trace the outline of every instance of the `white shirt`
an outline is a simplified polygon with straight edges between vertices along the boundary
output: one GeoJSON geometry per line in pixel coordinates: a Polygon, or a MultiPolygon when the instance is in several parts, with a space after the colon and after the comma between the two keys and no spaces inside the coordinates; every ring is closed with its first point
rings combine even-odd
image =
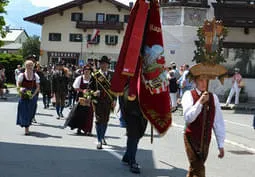
{"type": "Polygon", "coordinates": [[[75,80],[73,84],[73,88],[75,89],[79,89],[80,88],[81,80],[82,79],[83,79],[83,83],[89,83],[89,79],[88,81],[84,79],[83,75],[79,76],[75,79],[75,80]]]}
{"type": "MultiPolygon", "coordinates": [[[[182,98],[182,102],[183,112],[186,124],[189,124],[196,120],[196,119],[201,112],[202,110],[203,105],[198,102],[198,100],[193,106],[193,98],[191,92],[192,91],[186,91],[183,96],[182,98]]],[[[222,148],[224,147],[225,133],[225,126],[223,118],[223,116],[220,105],[217,95],[213,94],[215,106],[215,115],[213,127],[214,133],[215,134],[218,146],[218,148],[222,148]]],[[[202,93],[197,89],[196,90],[199,95],[202,93]]]]}
{"type": "Polygon", "coordinates": [[[20,73],[20,69],[16,68],[18,69],[15,69],[15,80],[17,81],[18,80],[18,76],[20,73]]]}
{"type": "MultiPolygon", "coordinates": [[[[27,73],[25,72],[23,73],[21,73],[18,75],[18,79],[17,82],[20,83],[22,82],[24,78],[24,73],[26,78],[28,81],[27,73]]],[[[38,83],[39,85],[40,81],[40,78],[37,73],[34,73],[35,79],[36,79],[36,83],[38,83]]]]}

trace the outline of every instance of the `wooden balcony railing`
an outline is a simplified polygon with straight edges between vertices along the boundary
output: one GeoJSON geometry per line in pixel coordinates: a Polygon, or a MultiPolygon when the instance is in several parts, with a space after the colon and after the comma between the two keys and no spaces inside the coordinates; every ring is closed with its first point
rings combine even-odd
{"type": "Polygon", "coordinates": [[[208,4],[208,0],[171,0],[173,1],[165,0],[160,0],[160,3],[161,7],[176,6],[180,6],[195,7],[200,7],[209,8],[210,6],[208,4]]]}
{"type": "Polygon", "coordinates": [[[225,26],[230,27],[240,27],[251,28],[255,28],[255,5],[250,2],[251,1],[243,0],[225,0],[224,2],[222,1],[223,2],[212,3],[212,4],[214,8],[214,14],[217,20],[222,20],[225,26]],[[229,3],[232,2],[234,3],[229,3]]]}
{"type": "Polygon", "coordinates": [[[97,29],[114,30],[124,30],[124,22],[111,22],[103,21],[105,22],[91,21],[77,21],[76,26],[76,28],[85,29],[83,30],[90,29],[97,29]]]}

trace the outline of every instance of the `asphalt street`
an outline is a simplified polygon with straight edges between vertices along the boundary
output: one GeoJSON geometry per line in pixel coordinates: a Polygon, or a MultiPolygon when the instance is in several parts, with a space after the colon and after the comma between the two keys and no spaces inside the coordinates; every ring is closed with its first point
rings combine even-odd
{"type": "MultiPolygon", "coordinates": [[[[141,174],[138,175],[130,173],[128,167],[124,165],[120,162],[125,150],[126,138],[124,128],[120,128],[117,114],[112,114],[106,135],[108,145],[102,150],[96,150],[96,143],[97,145],[94,126],[93,128],[93,137],[81,136],[77,136],[75,130],[71,130],[63,127],[65,120],[63,119],[57,120],[55,111],[53,107],[49,109],[43,109],[42,99],[39,100],[36,118],[37,122],[30,127],[31,136],[24,136],[24,130],[16,125],[17,96],[12,89],[7,101],[0,100],[0,123],[1,127],[0,142],[0,177],[102,177],[129,177],[133,176],[152,177],[185,177],[188,169],[188,163],[184,149],[183,136],[183,131],[184,123],[181,111],[178,111],[173,114],[173,125],[163,137],[158,136],[155,131],[153,144],[150,143],[150,126],[148,126],[146,134],[141,140],[139,146],[139,150],[137,154],[137,160],[141,167],[141,174]]],[[[206,164],[206,171],[207,177],[255,177],[255,165],[255,131],[252,126],[253,115],[249,114],[237,114],[230,110],[223,111],[226,126],[225,159],[217,159],[218,152],[215,138],[212,139],[209,155],[206,164]]],[[[68,114],[69,108],[63,110],[66,117],[68,114]]]]}

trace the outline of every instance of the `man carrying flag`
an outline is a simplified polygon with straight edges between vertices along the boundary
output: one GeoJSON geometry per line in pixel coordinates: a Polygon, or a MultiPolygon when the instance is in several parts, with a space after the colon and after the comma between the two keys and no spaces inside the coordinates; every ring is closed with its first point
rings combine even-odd
{"type": "Polygon", "coordinates": [[[146,128],[147,123],[146,118],[158,132],[161,135],[165,134],[172,122],[170,109],[171,109],[168,87],[168,83],[167,74],[164,68],[165,61],[164,56],[162,33],[161,25],[160,21],[159,4],[157,0],[146,1],[144,0],[137,0],[131,12],[128,24],[117,64],[115,68],[115,72],[111,81],[111,92],[117,96],[123,96],[124,102],[123,110],[127,125],[127,149],[122,161],[129,164],[131,173],[140,173],[139,165],[136,162],[136,155],[138,143],[146,128]],[[129,89],[124,91],[124,87],[129,89]]]}

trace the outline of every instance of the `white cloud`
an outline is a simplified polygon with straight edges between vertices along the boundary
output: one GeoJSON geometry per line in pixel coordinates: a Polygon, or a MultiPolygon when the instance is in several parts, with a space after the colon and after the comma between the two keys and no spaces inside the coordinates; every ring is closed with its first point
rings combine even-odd
{"type": "MultiPolygon", "coordinates": [[[[47,7],[51,8],[56,6],[72,1],[70,0],[29,0],[34,6],[41,7],[47,7]]],[[[128,5],[130,1],[134,1],[133,2],[136,0],[116,0],[118,1],[128,5]]]]}

